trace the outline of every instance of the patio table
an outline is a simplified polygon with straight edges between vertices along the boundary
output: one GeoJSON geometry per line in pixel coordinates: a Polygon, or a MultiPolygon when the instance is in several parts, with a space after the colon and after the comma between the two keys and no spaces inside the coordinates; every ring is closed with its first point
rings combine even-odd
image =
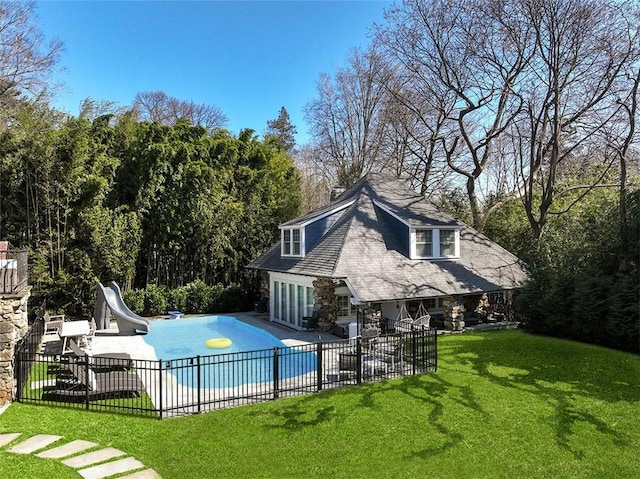
{"type": "Polygon", "coordinates": [[[74,339],[77,343],[79,339],[89,334],[90,330],[90,326],[89,321],[68,321],[62,323],[59,334],[60,337],[63,341],[62,354],[65,354],[67,352],[71,352],[71,350],[67,348],[67,342],[69,338],[74,339]]]}

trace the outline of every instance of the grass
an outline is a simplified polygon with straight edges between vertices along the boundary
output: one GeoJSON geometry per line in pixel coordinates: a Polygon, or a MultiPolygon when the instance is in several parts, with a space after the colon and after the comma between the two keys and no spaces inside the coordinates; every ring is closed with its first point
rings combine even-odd
{"type": "MultiPolygon", "coordinates": [[[[165,478],[245,477],[250,478],[331,477],[336,478],[403,477],[474,478],[617,478],[638,477],[637,451],[640,447],[640,362],[637,356],[583,344],[529,335],[518,331],[508,331],[445,336],[439,340],[439,373],[365,385],[160,422],[152,419],[20,404],[13,404],[0,418],[0,432],[52,433],[71,439],[86,439],[121,449],[153,468],[165,478]]],[[[4,478],[33,477],[50,478],[78,477],[49,466],[50,460],[17,457],[0,451],[0,466],[4,478]]]]}

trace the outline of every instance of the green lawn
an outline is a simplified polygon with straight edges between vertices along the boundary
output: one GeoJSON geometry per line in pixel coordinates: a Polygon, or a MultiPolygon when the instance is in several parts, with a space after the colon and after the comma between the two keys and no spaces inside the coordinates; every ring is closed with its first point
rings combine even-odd
{"type": "MultiPolygon", "coordinates": [[[[300,477],[363,478],[531,478],[627,478],[640,476],[640,362],[637,356],[571,342],[529,335],[518,331],[506,331],[444,336],[439,340],[439,373],[349,388],[183,418],[163,420],[14,404],[0,418],[0,432],[54,433],[73,439],[86,439],[121,449],[153,468],[165,478],[296,478],[300,477]]],[[[43,459],[22,458],[0,451],[0,468],[3,478],[37,477],[50,478],[77,477],[43,459]],[[23,471],[38,471],[26,476],[23,471]]]]}

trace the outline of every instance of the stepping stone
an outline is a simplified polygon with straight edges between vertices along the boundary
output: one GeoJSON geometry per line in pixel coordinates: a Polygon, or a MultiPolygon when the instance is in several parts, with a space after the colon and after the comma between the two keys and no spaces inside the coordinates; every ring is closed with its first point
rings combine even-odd
{"type": "Polygon", "coordinates": [[[77,471],[80,475],[86,479],[100,479],[144,467],[144,464],[135,458],[126,458],[117,461],[109,462],[77,471]]]}
{"type": "Polygon", "coordinates": [[[20,454],[30,454],[37,450],[41,449],[57,441],[62,438],[62,436],[39,434],[41,435],[36,435],[14,446],[8,450],[8,452],[20,454]]]}
{"type": "Polygon", "coordinates": [[[4,446],[9,443],[11,442],[22,434],[23,433],[3,433],[5,434],[0,434],[0,447],[4,446]]]}
{"type": "Polygon", "coordinates": [[[93,447],[97,446],[97,444],[93,442],[82,440],[75,440],[64,445],[51,449],[50,449],[35,455],[42,458],[48,458],[57,459],[72,455],[93,447]]]}
{"type": "Polygon", "coordinates": [[[100,450],[94,451],[62,461],[62,464],[76,469],[88,466],[96,463],[104,461],[127,454],[125,452],[112,448],[105,448],[100,450]]]}
{"type": "Polygon", "coordinates": [[[125,476],[121,476],[117,479],[161,479],[161,477],[155,470],[151,469],[147,469],[125,476]]]}

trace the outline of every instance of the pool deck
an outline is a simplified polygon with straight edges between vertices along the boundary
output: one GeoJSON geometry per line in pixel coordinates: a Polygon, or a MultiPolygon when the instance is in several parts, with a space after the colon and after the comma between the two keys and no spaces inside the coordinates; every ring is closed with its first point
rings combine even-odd
{"type": "MultiPolygon", "coordinates": [[[[97,330],[93,343],[92,354],[126,352],[136,359],[157,360],[154,349],[144,341],[144,335],[123,335],[119,333],[116,322],[112,321],[109,329],[97,330]]],[[[300,331],[269,321],[269,314],[250,312],[240,312],[227,314],[245,323],[268,332],[289,346],[314,343],[319,340],[325,342],[335,341],[341,339],[329,333],[313,331],[300,331]]],[[[465,328],[463,331],[454,332],[445,330],[438,330],[438,334],[446,334],[475,331],[516,328],[518,323],[500,322],[499,323],[481,324],[465,328]]],[[[43,342],[48,343],[45,352],[53,354],[60,354],[56,343],[60,342],[57,335],[45,335],[43,342]]],[[[154,321],[169,320],[167,316],[151,318],[151,328],[154,321]]],[[[184,315],[181,320],[187,320],[194,317],[206,316],[208,315],[184,315]]]]}

